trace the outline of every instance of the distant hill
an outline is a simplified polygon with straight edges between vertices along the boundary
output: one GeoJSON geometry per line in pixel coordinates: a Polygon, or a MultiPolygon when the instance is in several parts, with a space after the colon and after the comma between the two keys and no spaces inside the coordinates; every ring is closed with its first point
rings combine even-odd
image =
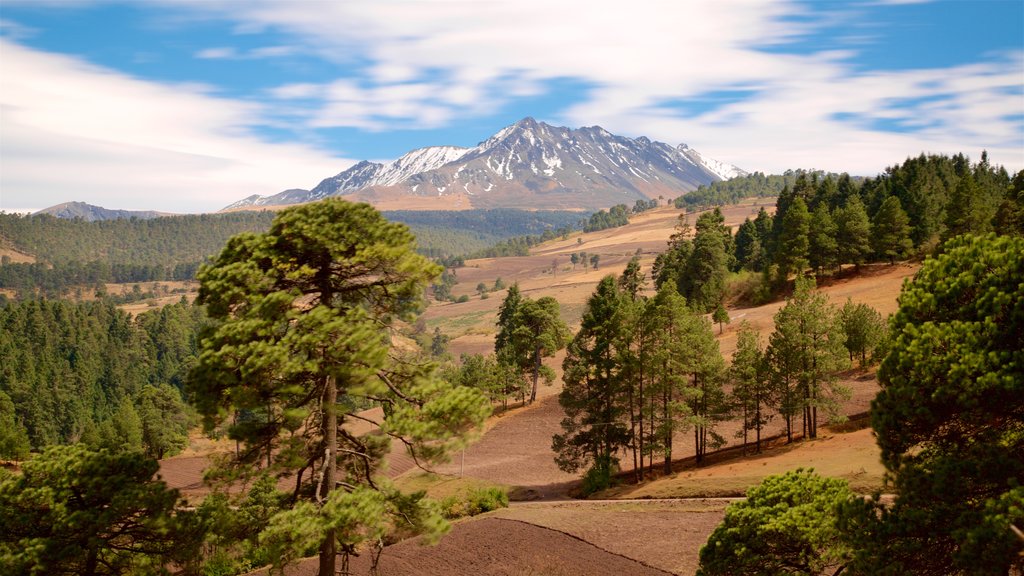
{"type": "Polygon", "coordinates": [[[675,147],[643,137],[634,139],[615,135],[597,126],[574,129],[552,126],[528,117],[507,127],[473,148],[439,146],[417,149],[388,164],[363,161],[334,176],[325,179],[311,190],[291,189],[269,197],[251,196],[230,205],[225,210],[304,203],[332,196],[370,202],[388,210],[402,207],[403,200],[423,208],[432,199],[450,204],[453,197],[467,208],[598,209],[660,196],[671,198],[711,183],[747,174],[737,167],[705,157],[683,143],[675,147]]]}
{"type": "Polygon", "coordinates": [[[66,219],[80,219],[90,222],[133,218],[142,219],[151,219],[172,214],[153,211],[133,211],[113,209],[109,209],[81,202],[66,202],[40,210],[34,214],[49,214],[56,217],[66,219]]]}

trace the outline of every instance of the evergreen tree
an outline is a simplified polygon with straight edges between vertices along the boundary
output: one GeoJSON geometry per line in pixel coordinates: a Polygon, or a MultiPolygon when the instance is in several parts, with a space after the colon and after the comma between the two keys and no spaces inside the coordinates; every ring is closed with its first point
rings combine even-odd
{"type": "Polygon", "coordinates": [[[153,386],[146,386],[142,391],[137,402],[142,435],[142,445],[147,455],[158,460],[178,453],[188,445],[189,419],[187,409],[178,390],[172,386],[164,384],[153,386]]]}
{"type": "Polygon", "coordinates": [[[27,431],[17,420],[17,416],[13,402],[4,392],[0,391],[0,459],[22,460],[27,457],[31,448],[27,431]]]}
{"type": "Polygon", "coordinates": [[[809,230],[809,242],[808,257],[810,266],[814,269],[817,275],[821,275],[824,271],[836,266],[838,261],[839,247],[836,239],[838,229],[829,211],[827,202],[821,202],[815,208],[811,216],[811,222],[809,230]]]}
{"type": "MultiPolygon", "coordinates": [[[[200,271],[200,299],[217,323],[204,335],[199,363],[191,379],[197,405],[210,429],[231,412],[248,412],[258,417],[237,420],[228,433],[246,445],[236,461],[249,468],[265,457],[270,469],[299,469],[298,480],[311,480],[316,503],[303,503],[279,518],[278,530],[311,531],[320,547],[320,573],[334,574],[337,553],[345,560],[364,535],[375,534],[400,518],[396,506],[406,501],[400,493],[388,490],[372,480],[387,440],[372,436],[354,437],[340,426],[356,410],[354,399],[383,403],[385,417],[380,427],[389,435],[403,439],[414,459],[432,461],[461,443],[461,435],[483,421],[490,409],[479,391],[445,385],[433,376],[433,366],[399,361],[390,352],[392,318],[411,315],[419,307],[424,286],[441,270],[414,252],[413,237],[404,225],[388,223],[371,206],[332,199],[280,211],[266,234],[233,237],[214,262],[200,271]],[[358,525],[340,524],[342,506],[363,506],[382,511],[378,517],[347,517],[358,525]]],[[[410,516],[428,513],[418,500],[410,516]]],[[[440,520],[416,525],[441,529],[440,520]]]]}
{"type": "Polygon", "coordinates": [[[717,208],[713,211],[703,214],[698,218],[692,252],[687,260],[682,273],[677,279],[680,294],[686,297],[692,306],[703,312],[710,312],[721,302],[725,291],[725,282],[728,272],[732,241],[731,235],[724,223],[724,218],[717,208]]]}
{"type": "Polygon", "coordinates": [[[633,256],[628,263],[618,281],[619,288],[631,299],[635,300],[639,298],[645,282],[645,277],[640,270],[640,266],[639,257],[633,256]]]}
{"type": "Polygon", "coordinates": [[[979,185],[975,177],[971,172],[967,172],[959,181],[951,194],[949,204],[946,210],[946,228],[942,237],[945,240],[961,234],[970,233],[980,234],[992,231],[992,225],[996,212],[997,206],[987,201],[985,189],[979,185]]]}
{"type": "Polygon", "coordinates": [[[517,320],[519,309],[523,300],[517,283],[514,283],[508,290],[504,299],[498,310],[497,322],[498,332],[495,338],[495,353],[500,356],[503,350],[510,349],[512,344],[513,335],[518,327],[517,320]]]}
{"type": "Polygon", "coordinates": [[[677,432],[688,430],[692,424],[690,408],[684,401],[688,398],[690,379],[696,366],[693,354],[695,348],[696,317],[688,306],[685,298],[679,295],[672,283],[665,283],[659,290],[644,312],[643,326],[649,333],[649,357],[646,362],[648,366],[649,382],[646,394],[650,400],[648,410],[650,438],[649,449],[653,453],[660,449],[664,456],[664,470],[670,474],[673,449],[673,439],[677,432]]]}
{"type": "Polygon", "coordinates": [[[775,261],[778,266],[778,282],[784,282],[790,274],[799,274],[808,266],[809,235],[811,219],[804,201],[801,197],[795,197],[784,216],[778,238],[778,246],[775,256],[775,261]]]}
{"type": "Polygon", "coordinates": [[[629,439],[629,431],[623,422],[626,411],[626,386],[618,356],[617,344],[621,341],[619,332],[625,325],[622,315],[626,297],[617,289],[615,276],[605,276],[589,299],[583,316],[580,330],[569,345],[563,366],[565,386],[559,396],[559,401],[567,413],[561,424],[563,433],[555,435],[552,444],[558,466],[565,471],[574,472],[586,466],[589,468],[585,482],[585,492],[592,492],[606,487],[618,466],[616,452],[626,447],[629,439]]]}
{"type": "Polygon", "coordinates": [[[839,311],[839,318],[845,339],[844,344],[849,353],[851,364],[855,356],[860,357],[860,366],[863,367],[867,365],[868,353],[877,356],[876,352],[885,339],[886,331],[886,325],[884,320],[878,312],[867,304],[862,303],[854,304],[850,298],[839,311]]]}
{"type": "Polygon", "coordinates": [[[755,430],[755,444],[757,453],[761,453],[761,431],[769,420],[768,409],[771,405],[771,392],[766,374],[764,353],[762,349],[758,332],[747,322],[743,320],[737,334],[737,345],[732,357],[732,362],[728,375],[732,385],[732,396],[743,417],[743,427],[744,451],[748,443],[748,431],[755,430]]]}
{"type": "Polygon", "coordinates": [[[167,574],[170,564],[185,565],[196,556],[202,533],[192,513],[177,508],[178,494],[155,477],[159,465],[138,452],[111,453],[106,451],[92,452],[79,445],[49,448],[40,455],[23,463],[21,473],[0,478],[0,571],[6,574],[32,574],[93,576],[103,574],[167,574]]]}
{"type": "Polygon", "coordinates": [[[859,195],[855,195],[850,197],[846,205],[838,210],[834,218],[837,228],[838,264],[853,263],[856,267],[865,262],[871,250],[870,245],[870,222],[859,195]]]}
{"type": "Polygon", "coordinates": [[[840,574],[849,562],[851,552],[836,525],[833,512],[837,506],[856,498],[844,480],[822,477],[810,470],[797,469],[780,476],[769,476],[748,492],[746,499],[729,505],[722,521],[699,551],[700,565],[698,576],[751,574],[840,574]]]}
{"type": "Polygon", "coordinates": [[[1010,528],[1024,526],[1024,434],[1024,303],[1024,239],[995,235],[958,237],[943,245],[940,256],[926,260],[918,274],[901,291],[899,310],[891,322],[892,346],[878,373],[881,390],[872,403],[872,423],[884,463],[894,482],[896,501],[890,504],[857,500],[850,502],[843,516],[856,553],[856,573],[973,574],[1008,574],[1022,569],[1021,540],[1010,528]]]}
{"type": "Polygon", "coordinates": [[[516,355],[516,362],[522,372],[532,372],[532,388],[529,400],[532,404],[536,399],[539,379],[542,374],[547,382],[553,380],[554,374],[546,367],[542,365],[542,358],[552,356],[564,347],[571,335],[568,328],[560,317],[560,309],[557,300],[551,297],[543,297],[537,300],[524,299],[519,308],[515,322],[517,327],[513,335],[513,344],[512,349],[516,355]]]}
{"type": "Polygon", "coordinates": [[[759,237],[756,224],[747,217],[742,224],[738,228],[735,239],[735,254],[736,270],[742,269],[746,269],[754,271],[760,271],[759,264],[762,257],[762,247],[761,238],[759,237]]]}
{"type": "Polygon", "coordinates": [[[814,280],[799,278],[793,295],[774,317],[775,329],[769,340],[769,355],[772,369],[777,373],[776,380],[786,386],[781,395],[786,398],[782,407],[787,421],[787,435],[791,442],[793,408],[802,413],[804,437],[811,438],[817,437],[818,408],[822,407],[832,420],[837,418],[840,401],[849,397],[849,390],[836,382],[835,373],[848,365],[843,344],[842,329],[838,324],[834,307],[829,304],[826,296],[814,290],[814,280]]]}
{"type": "Polygon", "coordinates": [[[908,255],[913,246],[910,236],[910,229],[909,220],[905,212],[901,209],[899,198],[891,196],[884,201],[876,214],[872,223],[871,234],[872,245],[877,256],[888,258],[892,265],[896,258],[902,258],[908,255]]]}
{"type": "Polygon", "coordinates": [[[718,324],[720,329],[720,335],[723,331],[723,324],[731,322],[728,312],[723,304],[719,303],[712,313],[712,321],[718,324]]]}
{"type": "Polygon", "coordinates": [[[693,332],[690,340],[689,361],[689,377],[684,394],[689,411],[689,422],[693,426],[696,462],[699,466],[703,461],[709,449],[717,449],[727,442],[716,430],[718,424],[728,418],[730,409],[723,385],[725,376],[725,364],[720,352],[718,343],[714,338],[710,321],[702,316],[693,316],[690,321],[693,332]]]}

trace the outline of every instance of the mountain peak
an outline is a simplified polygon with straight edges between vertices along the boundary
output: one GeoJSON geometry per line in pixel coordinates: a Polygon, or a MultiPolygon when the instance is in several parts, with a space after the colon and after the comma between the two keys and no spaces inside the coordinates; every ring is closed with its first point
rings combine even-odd
{"type": "MultiPolygon", "coordinates": [[[[413,204],[422,208],[517,207],[575,209],[594,209],[661,196],[675,196],[709,183],[744,173],[733,166],[705,158],[684,144],[677,148],[643,137],[634,139],[612,134],[598,125],[576,129],[550,126],[531,117],[526,117],[505,127],[473,148],[450,146],[430,146],[410,151],[394,161],[383,164],[363,161],[332,177],[325,179],[306,195],[305,201],[314,201],[328,196],[345,195],[392,209],[408,208],[413,204]]],[[[284,204],[296,203],[298,194],[282,194],[243,202],[251,205],[284,204]]]]}

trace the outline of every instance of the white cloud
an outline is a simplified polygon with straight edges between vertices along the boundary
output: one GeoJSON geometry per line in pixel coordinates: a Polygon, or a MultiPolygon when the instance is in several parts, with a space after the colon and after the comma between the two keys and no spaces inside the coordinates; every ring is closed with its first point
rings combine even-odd
{"type": "Polygon", "coordinates": [[[214,47],[201,50],[195,53],[195,57],[201,59],[221,59],[242,60],[246,59],[250,60],[283,57],[292,55],[298,52],[296,46],[280,45],[269,46],[256,48],[243,52],[240,52],[236,49],[232,47],[214,47]]]}
{"type": "Polygon", "coordinates": [[[165,85],[137,80],[74,58],[42,53],[0,38],[0,121],[3,137],[0,141],[0,210],[15,210],[77,200],[116,208],[179,211],[213,211],[253,193],[270,194],[294,186],[313,186],[321,177],[335,173],[352,162],[304,145],[267,143],[252,135],[252,127],[263,122],[266,111],[257,105],[214,97],[198,85],[165,85]]]}
{"type": "MultiPolygon", "coordinates": [[[[543,90],[544,81],[569,78],[594,87],[558,118],[571,125],[598,124],[627,135],[646,135],[674,143],[683,140],[710,155],[751,169],[770,170],[812,166],[851,170],[870,174],[920,151],[980,153],[986,147],[992,159],[1015,169],[1024,168],[1024,140],[1020,124],[1007,123],[1004,117],[1024,113],[1024,100],[1005,89],[1022,87],[1022,54],[955,69],[893,72],[856,72],[852,66],[856,52],[833,52],[804,55],[770,53],[760,49],[798,38],[821,23],[851,16],[846,12],[824,10],[811,15],[806,6],[787,0],[692,1],[638,0],[609,7],[582,0],[519,0],[515,2],[387,2],[353,0],[342,3],[258,0],[242,4],[229,0],[209,0],[201,8],[256,29],[272,28],[294,34],[325,58],[343,61],[357,54],[373,62],[365,78],[323,84],[323,106],[309,115],[314,127],[347,126],[373,130],[435,126],[469,114],[488,114],[515,97],[543,90]],[[667,101],[680,101],[736,86],[756,90],[755,97],[697,116],[662,106],[667,101]],[[871,130],[868,120],[889,117],[922,129],[915,133],[871,130]],[[949,100],[940,104],[923,101],[903,109],[890,108],[893,101],[934,95],[949,94],[949,100]],[[862,122],[835,120],[840,114],[864,117],[862,122]]],[[[313,88],[281,87],[278,95],[313,94],[313,88]]]]}
{"type": "Polygon", "coordinates": [[[235,49],[230,47],[215,47],[201,50],[195,54],[196,58],[203,59],[229,59],[237,57],[237,53],[235,49]]]}

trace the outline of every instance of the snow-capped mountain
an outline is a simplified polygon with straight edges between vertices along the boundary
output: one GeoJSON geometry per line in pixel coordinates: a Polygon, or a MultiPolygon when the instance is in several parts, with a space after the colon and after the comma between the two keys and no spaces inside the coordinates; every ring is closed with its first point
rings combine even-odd
{"type": "Polygon", "coordinates": [[[337,195],[397,208],[412,197],[418,197],[420,207],[426,199],[460,197],[466,207],[599,208],[658,196],[673,197],[695,189],[700,185],[745,174],[737,167],[707,158],[685,144],[675,147],[643,137],[634,139],[614,135],[597,126],[577,129],[553,126],[527,118],[501,130],[472,149],[448,146],[420,148],[386,164],[365,161],[321,182],[310,191],[293,189],[268,197],[252,196],[233,204],[225,209],[302,203],[337,195]]]}

